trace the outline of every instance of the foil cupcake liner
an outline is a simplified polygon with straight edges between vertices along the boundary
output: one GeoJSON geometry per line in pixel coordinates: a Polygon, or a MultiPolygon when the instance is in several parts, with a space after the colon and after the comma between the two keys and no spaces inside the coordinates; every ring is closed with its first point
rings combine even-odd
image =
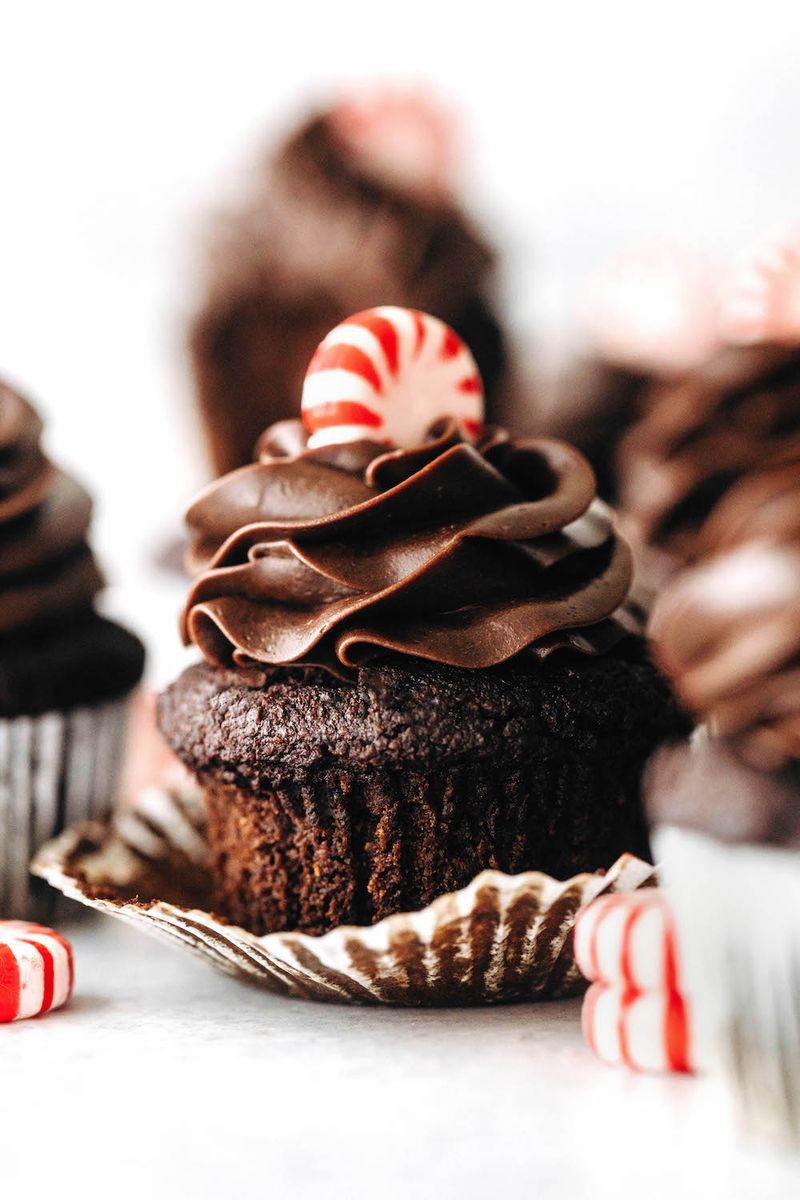
{"type": "Polygon", "coordinates": [[[654,867],[626,854],[604,873],[582,874],[562,883],[536,871],[513,876],[492,870],[483,871],[464,889],[440,897],[423,910],[393,915],[370,927],[341,926],[317,937],[288,931],[259,937],[223,920],[203,907],[210,895],[203,800],[200,791],[189,782],[178,789],[146,788],[132,808],[107,821],[89,821],[67,831],[39,852],[31,870],[66,895],[185,947],[222,971],[251,979],[270,991],[314,1000],[411,1006],[471,1005],[567,997],[585,988],[572,954],[572,928],[579,909],[603,893],[633,890],[654,883],[654,867]]]}
{"type": "Polygon", "coordinates": [[[52,893],[30,877],[29,864],[33,855],[42,844],[60,833],[67,825],[104,814],[112,802],[118,765],[122,754],[127,708],[127,698],[91,707],[0,720],[0,913],[7,918],[47,919],[52,905],[52,893]]]}

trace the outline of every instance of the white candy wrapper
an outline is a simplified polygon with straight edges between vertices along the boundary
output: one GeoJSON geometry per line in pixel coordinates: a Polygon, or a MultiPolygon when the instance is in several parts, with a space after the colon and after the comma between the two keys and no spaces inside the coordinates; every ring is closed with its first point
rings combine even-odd
{"type": "Polygon", "coordinates": [[[318,937],[286,931],[259,937],[228,923],[205,908],[210,896],[202,798],[192,783],[172,790],[146,788],[133,808],[108,821],[92,821],[67,831],[37,854],[32,870],[66,895],[182,945],[225,972],[249,978],[271,991],[317,1000],[413,1006],[472,1005],[570,996],[586,988],[572,955],[572,930],[577,911],[603,893],[633,890],[653,882],[654,868],[626,854],[605,873],[583,874],[561,883],[537,871],[511,876],[492,870],[483,871],[463,890],[440,897],[422,911],[393,915],[370,927],[340,926],[318,937]]]}
{"type": "Polygon", "coordinates": [[[29,863],[36,849],[74,822],[102,815],[111,808],[123,743],[128,702],[126,698],[94,706],[0,720],[0,913],[6,918],[46,920],[53,898],[30,876],[29,863]]]}

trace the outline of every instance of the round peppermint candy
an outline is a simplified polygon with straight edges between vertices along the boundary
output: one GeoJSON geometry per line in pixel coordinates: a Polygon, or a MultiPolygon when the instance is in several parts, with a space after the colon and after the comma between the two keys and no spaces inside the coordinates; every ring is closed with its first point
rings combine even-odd
{"type": "Polygon", "coordinates": [[[65,1004],[71,996],[73,985],[73,961],[71,944],[61,935],[43,926],[20,921],[0,921],[0,1023],[37,1016],[65,1004]]]}
{"type": "Polygon", "coordinates": [[[477,437],[483,425],[483,385],[472,354],[458,335],[440,319],[413,309],[385,306],[363,311],[343,321],[324,338],[310,362],[303,386],[302,415],[311,448],[365,439],[403,448],[418,444],[437,418],[453,417],[468,437],[477,437]]]}

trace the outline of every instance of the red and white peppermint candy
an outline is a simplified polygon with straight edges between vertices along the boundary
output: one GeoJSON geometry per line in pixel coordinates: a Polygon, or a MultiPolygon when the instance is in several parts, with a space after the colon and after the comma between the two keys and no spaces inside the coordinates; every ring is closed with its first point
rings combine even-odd
{"type": "Polygon", "coordinates": [[[384,87],[351,94],[343,98],[330,112],[328,120],[336,136],[365,172],[398,188],[433,196],[446,194],[452,189],[460,156],[460,123],[451,111],[438,103],[425,91],[384,87]]]}
{"type": "Polygon", "coordinates": [[[580,912],[575,924],[574,941],[575,960],[582,974],[589,980],[641,990],[680,989],[679,966],[675,929],[671,912],[660,890],[650,889],[601,897],[580,912]]]}
{"type": "Polygon", "coordinates": [[[597,1056],[611,1065],[624,1065],[635,1070],[689,1072],[694,1070],[687,1007],[684,999],[678,991],[643,992],[595,983],[589,989],[584,999],[582,1013],[582,1025],[585,1038],[597,1056]]]}
{"type": "Polygon", "coordinates": [[[673,916],[660,891],[648,889],[637,892],[601,897],[578,914],[574,934],[574,954],[579,969],[593,984],[585,997],[582,1017],[584,1033],[592,1049],[605,1061],[644,1070],[692,1071],[688,1007],[682,989],[678,951],[673,916]]]}
{"type": "Polygon", "coordinates": [[[0,921],[0,1023],[37,1016],[65,1004],[71,996],[74,981],[72,949],[69,942],[60,934],[40,925],[19,921],[0,921]]]}
{"type": "Polygon", "coordinates": [[[800,224],[778,231],[758,242],[742,256],[733,272],[728,286],[723,295],[723,330],[728,340],[741,343],[772,342],[790,345],[800,345],[800,224]]]}
{"type": "Polygon", "coordinates": [[[461,338],[439,318],[411,309],[384,305],[355,314],[334,328],[321,343],[309,364],[302,392],[302,417],[309,434],[310,448],[366,439],[406,448],[419,443],[434,420],[452,416],[470,438],[479,435],[483,420],[483,386],[474,359],[461,338]]]}

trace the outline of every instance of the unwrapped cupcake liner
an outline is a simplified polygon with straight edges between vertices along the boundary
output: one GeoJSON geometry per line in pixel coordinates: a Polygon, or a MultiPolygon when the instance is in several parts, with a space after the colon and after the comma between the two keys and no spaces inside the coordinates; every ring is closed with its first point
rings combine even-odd
{"type": "Polygon", "coordinates": [[[269,991],[322,1001],[413,1006],[469,1005],[567,997],[585,988],[572,953],[572,930],[577,911],[601,894],[631,890],[654,883],[654,867],[626,854],[605,872],[581,874],[563,883],[537,871],[511,876],[495,870],[482,871],[466,888],[441,896],[423,910],[393,915],[370,927],[341,926],[317,937],[292,931],[256,936],[209,911],[211,891],[202,794],[189,782],[177,789],[150,788],[141,793],[133,807],[109,820],[84,822],[42,848],[33,865],[35,873],[68,896],[185,947],[220,970],[255,981],[269,991]]]}
{"type": "Polygon", "coordinates": [[[102,815],[110,808],[123,744],[128,699],[121,699],[94,706],[0,720],[0,913],[5,918],[45,919],[49,914],[53,895],[30,876],[29,865],[35,850],[69,825],[102,815]]]}

